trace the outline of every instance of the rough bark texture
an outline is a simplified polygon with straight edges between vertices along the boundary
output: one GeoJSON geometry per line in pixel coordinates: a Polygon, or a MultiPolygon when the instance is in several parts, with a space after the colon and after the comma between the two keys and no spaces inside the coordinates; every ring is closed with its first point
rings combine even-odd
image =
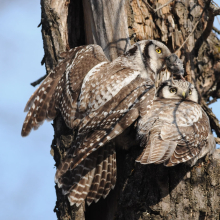
{"type": "MultiPolygon", "coordinates": [[[[41,0],[42,12],[42,33],[44,45],[45,55],[42,61],[45,65],[48,72],[55,67],[59,60],[59,53],[80,45],[94,43],[101,45],[108,58],[112,60],[125,51],[132,44],[137,41],[147,39],[155,39],[164,42],[172,52],[176,52],[184,62],[186,73],[186,79],[196,84],[200,92],[203,106],[210,118],[212,128],[216,131],[217,135],[220,136],[220,128],[218,120],[207,106],[211,97],[216,101],[220,96],[220,42],[211,31],[214,17],[213,10],[210,6],[210,1],[200,0],[182,0],[178,1],[158,0],[79,0],[41,0]],[[160,7],[168,2],[165,7],[160,7]]],[[[105,200],[101,199],[98,203],[90,206],[70,207],[67,198],[63,196],[61,190],[56,186],[57,199],[55,211],[59,220],[73,219],[77,220],[102,219],[106,220],[117,219],[202,219],[219,219],[220,211],[219,199],[220,191],[220,166],[219,151],[215,153],[214,157],[203,159],[192,168],[182,164],[172,168],[167,168],[162,165],[150,165],[146,166],[137,164],[134,161],[141,151],[140,147],[136,146],[128,151],[117,152],[118,170],[118,176],[116,188],[111,192],[105,200]]],[[[74,135],[74,131],[68,129],[60,115],[54,122],[55,133],[51,151],[57,166],[69,146],[74,135]]]]}
{"type": "Polygon", "coordinates": [[[220,187],[219,182],[220,168],[219,151],[215,154],[213,159],[210,160],[207,158],[198,162],[197,165],[191,168],[183,164],[170,168],[165,167],[162,165],[153,165],[145,166],[135,163],[136,152],[132,151],[127,153],[124,159],[125,166],[123,166],[119,177],[120,191],[118,202],[118,209],[116,212],[115,219],[119,220],[126,219],[151,220],[149,219],[182,219],[219,219],[219,193],[220,187]]]}

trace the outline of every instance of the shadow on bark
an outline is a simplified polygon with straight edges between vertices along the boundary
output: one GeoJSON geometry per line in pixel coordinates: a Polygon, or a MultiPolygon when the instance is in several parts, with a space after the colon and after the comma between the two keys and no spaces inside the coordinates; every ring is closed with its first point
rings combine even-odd
{"type": "Polygon", "coordinates": [[[84,15],[82,1],[80,0],[73,0],[75,1],[70,1],[70,3],[68,9],[67,23],[68,25],[68,32],[69,48],[67,49],[73,48],[80,45],[85,45],[85,40],[84,21],[84,15]]]}
{"type": "Polygon", "coordinates": [[[147,212],[151,215],[153,214],[160,215],[160,212],[152,207],[158,204],[163,198],[167,197],[184,178],[191,169],[189,166],[182,164],[172,167],[166,167],[161,164],[159,165],[143,165],[135,162],[135,160],[143,150],[139,147],[134,147],[127,152],[122,150],[117,153],[117,181],[115,189],[111,191],[106,199],[102,199],[97,203],[93,203],[89,206],[86,206],[85,219],[90,220],[97,219],[101,220],[120,219],[140,219],[144,211],[147,212]]]}

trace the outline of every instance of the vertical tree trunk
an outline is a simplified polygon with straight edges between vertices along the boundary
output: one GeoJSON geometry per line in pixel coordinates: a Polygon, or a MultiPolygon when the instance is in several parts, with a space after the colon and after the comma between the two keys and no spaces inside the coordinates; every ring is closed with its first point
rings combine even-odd
{"type": "MultiPolygon", "coordinates": [[[[98,44],[102,47],[107,57],[112,60],[126,51],[128,47],[137,41],[147,39],[155,39],[164,42],[172,52],[176,52],[184,62],[186,73],[186,79],[196,84],[200,93],[203,105],[210,118],[211,126],[220,137],[220,127],[218,121],[206,104],[212,95],[214,101],[220,97],[220,80],[219,75],[220,71],[219,54],[220,42],[212,31],[214,16],[220,12],[210,5],[210,1],[200,0],[183,0],[179,1],[163,0],[85,0],[41,0],[42,12],[42,32],[45,54],[43,61],[48,72],[56,66],[59,61],[59,53],[66,51],[76,46],[93,43],[98,44]]],[[[82,220],[96,219],[100,220],[125,219],[219,219],[220,211],[219,199],[220,189],[219,185],[220,165],[219,153],[217,150],[212,159],[206,158],[201,160],[192,169],[183,164],[168,169],[162,165],[145,165],[135,164],[135,160],[142,150],[137,146],[127,151],[121,151],[117,152],[118,177],[116,186],[106,199],[93,204],[89,207],[85,205],[80,207],[70,206],[66,196],[63,196],[61,190],[56,186],[57,199],[55,211],[59,220],[69,219],[82,220]]],[[[67,128],[61,116],[58,116],[54,122],[55,137],[52,143],[52,152],[57,166],[64,152],[68,149],[75,132],[67,128]]]]}

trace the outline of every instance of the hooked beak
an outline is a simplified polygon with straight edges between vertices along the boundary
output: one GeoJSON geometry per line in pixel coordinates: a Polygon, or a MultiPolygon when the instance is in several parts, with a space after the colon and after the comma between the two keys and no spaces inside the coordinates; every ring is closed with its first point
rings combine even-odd
{"type": "Polygon", "coordinates": [[[182,96],[185,100],[186,97],[186,93],[184,92],[182,92],[182,96]]]}

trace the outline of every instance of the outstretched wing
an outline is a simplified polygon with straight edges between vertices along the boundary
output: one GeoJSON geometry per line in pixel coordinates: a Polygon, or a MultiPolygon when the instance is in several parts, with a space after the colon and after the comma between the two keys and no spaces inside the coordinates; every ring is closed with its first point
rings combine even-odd
{"type": "Polygon", "coordinates": [[[77,101],[80,91],[83,80],[85,76],[93,67],[102,62],[108,62],[101,47],[97,45],[89,45],[87,46],[83,46],[77,47],[63,54],[64,58],[57,66],[54,70],[52,70],[39,87],[34,93],[29,100],[25,107],[25,111],[29,111],[25,119],[21,132],[22,136],[27,136],[32,128],[37,129],[41,123],[42,124],[45,119],[54,119],[57,115],[59,109],[66,123],[70,128],[74,127],[75,116],[77,105],[77,101]]]}
{"type": "Polygon", "coordinates": [[[167,166],[173,166],[179,163],[189,161],[196,157],[205,148],[210,148],[208,139],[210,138],[211,132],[208,118],[206,114],[202,109],[200,105],[192,102],[185,101],[178,103],[174,102],[174,100],[158,100],[154,102],[154,104],[152,109],[153,113],[155,110],[154,116],[147,121],[148,125],[145,127],[149,127],[149,123],[151,121],[151,126],[148,130],[147,136],[145,144],[146,148],[139,157],[136,161],[143,164],[156,163],[163,163],[167,166]]]}

